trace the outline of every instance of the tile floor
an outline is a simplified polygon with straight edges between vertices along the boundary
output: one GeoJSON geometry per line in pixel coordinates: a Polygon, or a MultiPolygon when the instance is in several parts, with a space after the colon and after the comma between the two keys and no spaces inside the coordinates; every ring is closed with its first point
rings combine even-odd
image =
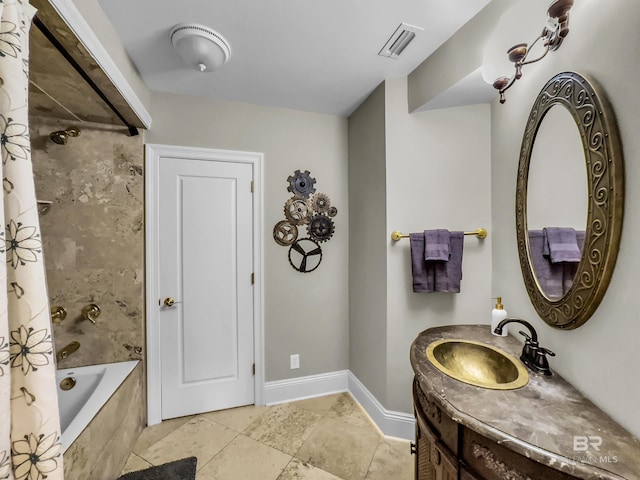
{"type": "Polygon", "coordinates": [[[347,392],[333,395],[268,407],[250,406],[169,420],[143,431],[128,460],[123,473],[142,469],[190,456],[198,457],[197,480],[411,480],[413,476],[413,458],[410,454],[409,442],[383,436],[364,411],[347,392]]]}

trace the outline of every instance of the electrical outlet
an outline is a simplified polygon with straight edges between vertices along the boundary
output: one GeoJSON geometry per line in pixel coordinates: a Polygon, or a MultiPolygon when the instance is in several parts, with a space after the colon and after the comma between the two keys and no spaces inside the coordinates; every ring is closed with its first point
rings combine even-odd
{"type": "Polygon", "coordinates": [[[296,369],[300,368],[300,359],[299,354],[292,354],[294,355],[290,355],[290,369],[296,369]]]}

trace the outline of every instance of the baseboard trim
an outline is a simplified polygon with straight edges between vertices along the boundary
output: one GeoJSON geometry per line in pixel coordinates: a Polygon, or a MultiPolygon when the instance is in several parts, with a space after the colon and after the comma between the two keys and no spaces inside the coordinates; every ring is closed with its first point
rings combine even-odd
{"type": "Polygon", "coordinates": [[[348,370],[340,371],[294,378],[277,381],[265,382],[264,387],[263,400],[266,405],[272,405],[343,392],[347,391],[348,385],[348,370]]]}
{"type": "Polygon", "coordinates": [[[410,414],[387,410],[350,370],[343,370],[321,374],[264,383],[263,401],[267,405],[272,405],[311,398],[348,391],[365,410],[384,435],[412,440],[415,433],[415,418],[410,414]]]}
{"type": "Polygon", "coordinates": [[[397,411],[387,410],[350,370],[348,378],[348,390],[355,399],[365,410],[385,435],[409,440],[413,440],[415,435],[415,419],[413,415],[397,411]]]}

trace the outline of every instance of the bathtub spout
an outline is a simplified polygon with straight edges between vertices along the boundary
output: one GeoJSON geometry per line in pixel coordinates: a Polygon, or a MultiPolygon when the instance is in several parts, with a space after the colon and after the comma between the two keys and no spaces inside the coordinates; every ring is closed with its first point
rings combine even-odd
{"type": "Polygon", "coordinates": [[[67,345],[57,352],[56,357],[57,361],[59,362],[78,350],[80,347],[80,343],[76,341],[74,341],[67,345]]]}

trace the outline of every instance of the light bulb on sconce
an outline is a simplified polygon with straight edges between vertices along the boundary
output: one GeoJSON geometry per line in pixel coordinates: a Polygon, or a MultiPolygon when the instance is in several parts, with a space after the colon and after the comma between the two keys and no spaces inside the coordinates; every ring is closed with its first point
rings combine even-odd
{"type": "MultiPolygon", "coordinates": [[[[531,44],[521,43],[516,44],[507,50],[507,58],[516,70],[511,77],[501,76],[495,79],[492,84],[495,89],[499,91],[501,104],[506,102],[505,92],[523,75],[522,70],[524,66],[540,61],[550,52],[558,49],[569,32],[568,24],[569,20],[569,11],[574,4],[574,0],[553,0],[547,11],[547,22],[541,33],[531,44]]],[[[536,7],[535,2],[526,1],[528,8],[536,7]]],[[[487,81],[487,71],[492,69],[485,66],[483,74],[487,81]]],[[[514,27],[515,19],[508,23],[514,27]]],[[[530,16],[526,15],[522,20],[526,21],[530,16]]]]}

